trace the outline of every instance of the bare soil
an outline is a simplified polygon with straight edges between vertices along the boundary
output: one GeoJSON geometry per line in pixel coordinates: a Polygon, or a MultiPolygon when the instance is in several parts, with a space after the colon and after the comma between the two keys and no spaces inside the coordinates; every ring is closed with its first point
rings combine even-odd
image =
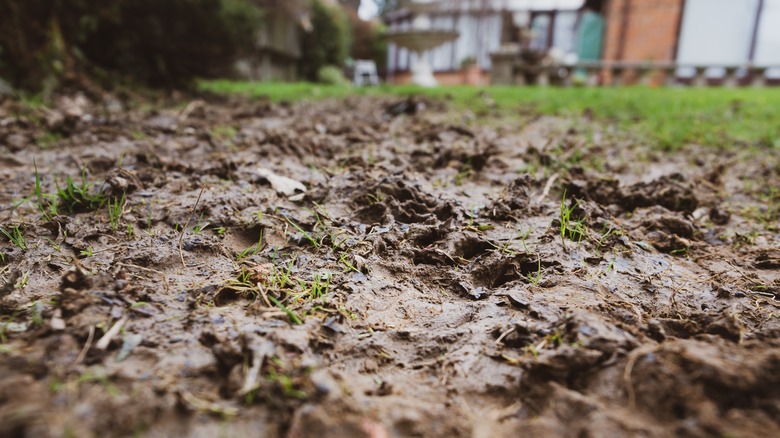
{"type": "Polygon", "coordinates": [[[255,101],[190,101],[150,108],[127,108],[117,101],[96,104],[78,96],[61,98],[51,109],[30,109],[10,100],[0,105],[0,226],[24,235],[26,251],[0,235],[0,335],[0,436],[286,436],[290,437],[617,436],[780,436],[780,238],[777,217],[780,157],[770,152],[691,145],[669,154],[587,117],[566,119],[500,112],[477,115],[436,102],[364,98],[284,105],[255,101]],[[89,196],[112,200],[114,215],[105,201],[72,205],[48,195],[66,186],[69,175],[79,187],[83,170],[89,196]],[[36,167],[43,188],[36,197],[36,167]]]}

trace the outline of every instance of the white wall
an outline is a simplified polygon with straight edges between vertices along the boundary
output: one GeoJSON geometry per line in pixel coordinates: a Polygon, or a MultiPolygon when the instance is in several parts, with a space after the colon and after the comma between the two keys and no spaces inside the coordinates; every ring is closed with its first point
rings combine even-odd
{"type": "MultiPolygon", "coordinates": [[[[676,62],[683,64],[706,65],[741,65],[748,62],[755,21],[759,0],[686,0],[676,62]]],[[[677,75],[684,77],[694,76],[694,68],[678,68],[677,75]]],[[[725,72],[722,68],[712,68],[707,71],[709,77],[722,77],[725,72]]]]}
{"type": "Polygon", "coordinates": [[[719,65],[742,64],[748,60],[756,13],[758,5],[758,0],[687,0],[685,8],[679,44],[677,62],[684,64],[715,64],[719,65]]]}
{"type": "MultiPolygon", "coordinates": [[[[758,36],[754,61],[758,65],[765,65],[763,66],[775,65],[780,66],[780,0],[765,0],[761,20],[759,24],[758,36]]],[[[780,78],[780,68],[774,68],[767,72],[767,76],[775,78],[780,78]]]]}

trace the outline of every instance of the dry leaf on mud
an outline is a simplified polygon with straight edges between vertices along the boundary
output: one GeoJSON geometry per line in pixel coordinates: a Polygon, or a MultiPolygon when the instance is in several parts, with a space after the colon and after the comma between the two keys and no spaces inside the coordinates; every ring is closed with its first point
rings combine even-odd
{"type": "Polygon", "coordinates": [[[298,192],[306,192],[306,187],[301,182],[287,177],[278,175],[268,169],[263,168],[259,168],[257,172],[260,176],[266,179],[277,193],[288,196],[294,195],[298,192]]]}

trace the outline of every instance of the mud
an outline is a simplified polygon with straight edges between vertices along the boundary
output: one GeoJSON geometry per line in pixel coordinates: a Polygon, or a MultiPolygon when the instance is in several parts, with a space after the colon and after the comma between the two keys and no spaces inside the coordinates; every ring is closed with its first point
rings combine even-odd
{"type": "Polygon", "coordinates": [[[780,244],[778,225],[780,158],[769,150],[718,150],[693,144],[673,153],[659,152],[638,139],[585,117],[566,119],[502,113],[475,115],[437,102],[364,98],[291,105],[254,101],[199,100],[140,106],[113,100],[98,103],[81,96],[64,98],[50,108],[32,109],[8,100],[0,106],[0,224],[12,237],[18,228],[25,244],[0,235],[0,436],[211,436],[365,437],[449,436],[779,436],[780,432],[780,244]],[[59,198],[51,195],[68,187],[68,176],[80,192],[59,198]]]}

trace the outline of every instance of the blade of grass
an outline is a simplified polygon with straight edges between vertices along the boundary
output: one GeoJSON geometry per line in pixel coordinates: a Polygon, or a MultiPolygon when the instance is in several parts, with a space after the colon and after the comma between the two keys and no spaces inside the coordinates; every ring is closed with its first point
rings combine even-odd
{"type": "Polygon", "coordinates": [[[303,324],[302,320],[293,312],[272,296],[268,295],[268,299],[287,314],[290,318],[294,324],[299,325],[303,324]]]}
{"type": "Polygon", "coordinates": [[[320,244],[307,232],[294,222],[287,216],[284,216],[288,223],[291,225],[299,232],[317,249],[319,249],[320,244]]]}

